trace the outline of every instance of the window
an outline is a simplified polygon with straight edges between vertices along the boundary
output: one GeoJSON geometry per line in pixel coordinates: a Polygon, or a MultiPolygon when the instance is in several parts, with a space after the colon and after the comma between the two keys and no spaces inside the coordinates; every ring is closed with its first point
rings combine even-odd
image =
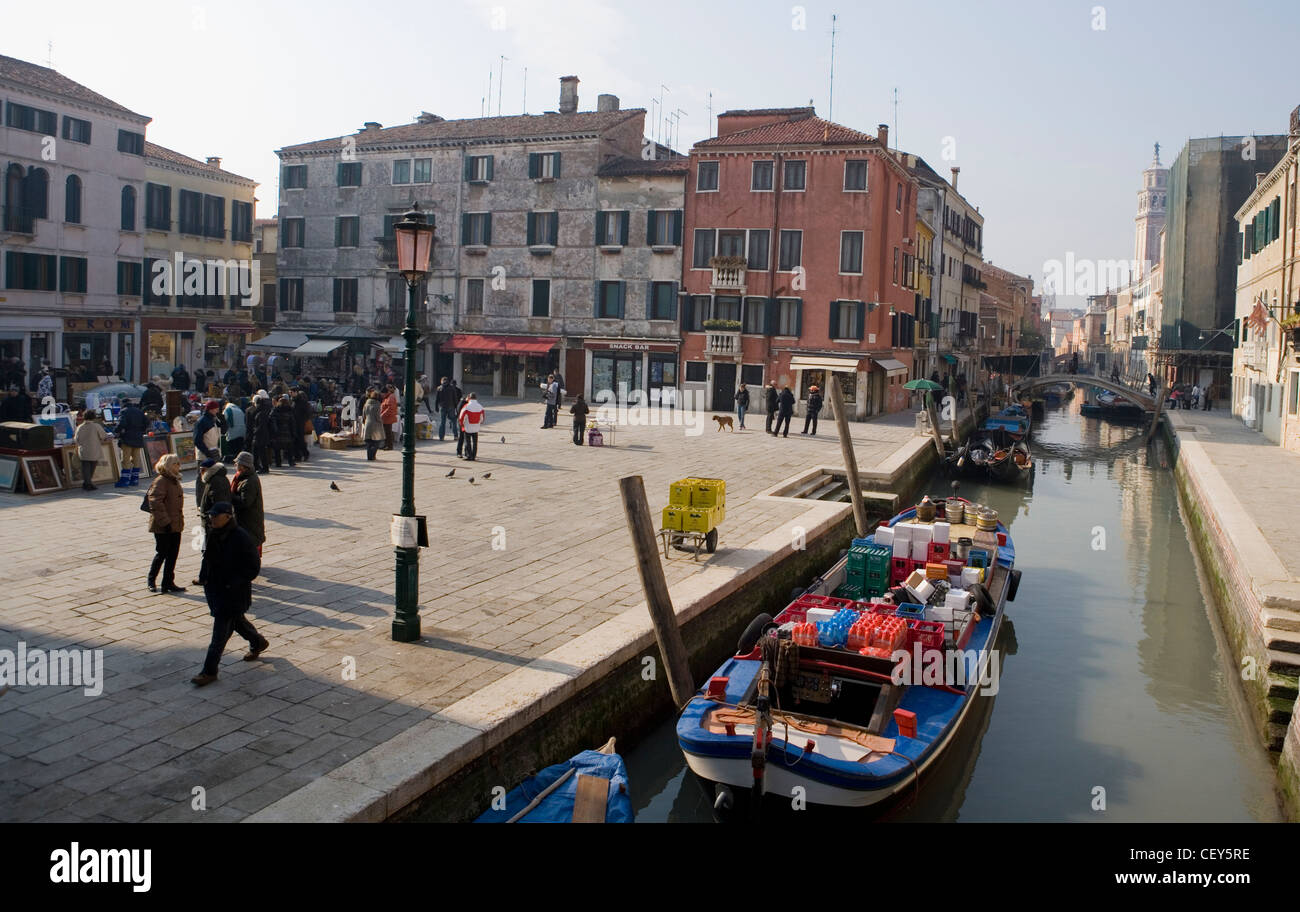
{"type": "Polygon", "coordinates": [[[360,162],[339,162],[337,168],[336,180],[339,187],[357,187],[361,185],[362,179],[362,166],[360,162]]]}
{"type": "Polygon", "coordinates": [[[756,161],[752,163],[751,186],[751,191],[771,191],[773,187],[773,177],[774,161],[756,161]]]}
{"type": "Polygon", "coordinates": [[[802,230],[781,230],[779,240],[778,271],[792,271],[801,265],[802,230]]]}
{"type": "MultiPolygon", "coordinates": [[[[160,261],[153,258],[145,257],[143,263],[143,272],[142,305],[149,306],[169,307],[170,296],[163,293],[161,275],[154,265],[160,261]]],[[[168,263],[165,259],[162,263],[168,263]]]]}
{"type": "Polygon", "coordinates": [[[480,278],[467,279],[466,298],[466,307],[465,311],[467,315],[479,315],[483,313],[485,279],[480,278]]]}
{"type": "Polygon", "coordinates": [[[69,175],[65,182],[65,222],[75,224],[81,224],[81,216],[82,184],[80,178],[75,175],[69,175]]]}
{"type": "Polygon", "coordinates": [[[718,190],[719,176],[719,161],[703,161],[698,163],[697,180],[697,192],[710,192],[718,190]]]}
{"type": "Polygon", "coordinates": [[[413,160],[413,183],[431,183],[432,163],[432,158],[425,158],[413,160]]]}
{"type": "Polygon", "coordinates": [[[682,331],[700,332],[704,331],[703,323],[709,316],[710,297],[706,295],[697,295],[686,298],[683,304],[681,318],[682,331]]]}
{"type": "Polygon", "coordinates": [[[841,274],[862,274],[863,231],[841,231],[840,265],[839,270],[841,274]]]}
{"type": "Polygon", "coordinates": [[[411,181],[411,163],[409,159],[394,160],[392,171],[392,184],[409,184],[411,181]]]}
{"type": "Polygon", "coordinates": [[[178,191],[178,206],[179,210],[178,229],[182,234],[201,235],[203,230],[202,194],[182,189],[178,191]]]}
{"type": "Polygon", "coordinates": [[[526,231],[526,241],[529,246],[546,246],[555,247],[558,243],[558,212],[531,212],[527,214],[526,231]]]}
{"type": "Polygon", "coordinates": [[[736,296],[716,296],[713,303],[713,319],[734,321],[739,322],[741,315],[741,299],[736,296]]]}
{"type": "Polygon", "coordinates": [[[770,231],[766,229],[748,231],[748,250],[747,269],[763,271],[768,269],[770,264],[770,231]]]}
{"type": "Polygon", "coordinates": [[[357,313],[357,298],[358,280],[354,278],[334,278],[333,283],[333,312],[357,313]]]}
{"type": "Polygon", "coordinates": [[[300,248],[304,246],[305,236],[305,218],[285,218],[283,222],[283,246],[287,248],[300,248]]]}
{"type": "Polygon", "coordinates": [[[487,246],[491,244],[491,213],[462,213],[462,233],[461,244],[466,245],[474,245],[487,246]]]}
{"type": "Polygon", "coordinates": [[[301,312],[303,308],[303,298],[304,280],[300,278],[280,278],[279,310],[284,311],[301,312]]]}
{"type": "Polygon", "coordinates": [[[596,246],[626,246],[628,242],[628,233],[630,218],[630,213],[626,211],[615,211],[604,210],[596,212],[596,246]]]}
{"type": "Polygon", "coordinates": [[[56,282],[58,259],[56,255],[47,254],[22,253],[10,250],[5,252],[5,267],[6,287],[11,289],[56,291],[56,282]]]}
{"type": "Polygon", "coordinates": [[[712,229],[694,229],[694,238],[693,268],[702,269],[710,268],[709,261],[713,257],[716,243],[716,231],[712,229]]]}
{"type": "Polygon", "coordinates": [[[494,163],[494,155],[470,156],[465,159],[465,179],[470,182],[477,183],[489,182],[493,179],[494,163]]]}
{"type": "Polygon", "coordinates": [[[708,362],[692,361],[687,361],[685,364],[685,380],[688,382],[704,382],[707,380],[708,362]]]}
{"type": "Polygon", "coordinates": [[[359,216],[342,216],[335,219],[335,247],[359,247],[359,216]]]}
{"type": "Polygon", "coordinates": [[[87,290],[87,269],[88,259],[80,257],[65,257],[60,257],[60,274],[59,281],[60,291],[64,292],[85,294],[87,290]]]}
{"type": "Polygon", "coordinates": [[[163,231],[170,231],[171,227],[170,209],[171,199],[171,190],[169,186],[146,183],[146,211],[145,222],[146,228],[163,231]]]}
{"type": "Polygon", "coordinates": [[[550,317],[550,279],[533,279],[532,284],[532,317],[550,317]]]}
{"type": "Polygon", "coordinates": [[[1296,371],[1290,371],[1289,378],[1288,413],[1292,415],[1296,415],[1300,401],[1300,372],[1296,371]]]}
{"type": "Polygon", "coordinates": [[[776,335],[796,337],[800,335],[802,301],[798,299],[778,299],[774,315],[776,320],[771,332],[776,335]]]}
{"type": "Polygon", "coordinates": [[[846,160],[845,165],[844,190],[862,192],[867,190],[867,168],[868,162],[864,160],[846,160]]]}
{"type": "Polygon", "coordinates": [[[117,265],[117,294],[127,296],[140,296],[142,288],[142,263],[131,261],[119,261],[117,265]]]}
{"type": "Polygon", "coordinates": [[[75,118],[65,115],[63,119],[63,130],[62,135],[64,139],[84,144],[91,144],[91,122],[75,118]]]}
{"type": "Polygon", "coordinates": [[[900,181],[897,185],[896,196],[896,212],[901,212],[903,199],[903,185],[900,181]]]}
{"type": "Polygon", "coordinates": [[[865,306],[862,302],[850,301],[836,301],[831,303],[830,312],[830,325],[829,329],[831,338],[845,340],[859,340],[863,338],[863,327],[865,306]]]}
{"type": "Polygon", "coordinates": [[[787,191],[802,191],[806,189],[806,162],[801,160],[783,162],[783,189],[787,191]]]}
{"type": "Polygon", "coordinates": [[[6,125],[18,129],[54,136],[57,132],[57,116],[55,112],[43,110],[25,105],[9,102],[6,111],[6,125]]]}
{"type": "Polygon", "coordinates": [[[551,180],[560,178],[560,152],[549,152],[547,153],[529,153],[529,170],[528,175],[531,179],[540,180],[551,180]]]}
{"type": "MultiPolygon", "coordinates": [[[[127,154],[144,155],[144,137],[142,134],[119,129],[118,134],[118,141],[117,145],[118,151],[127,154]]],[[[53,133],[52,129],[48,132],[53,133]]]]}
{"type": "Polygon", "coordinates": [[[284,167],[283,178],[283,187],[286,189],[304,189],[307,185],[307,165],[293,165],[284,167]]]}
{"type": "Polygon", "coordinates": [[[649,210],[647,222],[647,246],[680,246],[682,233],[682,210],[649,210]]]}
{"type": "Polygon", "coordinates": [[[750,334],[764,334],[767,306],[767,299],[759,297],[747,297],[744,301],[744,309],[742,321],[742,332],[750,334]]]}
{"type": "Polygon", "coordinates": [[[676,282],[651,282],[649,288],[649,293],[647,303],[647,319],[675,321],[677,316],[676,310],[678,287],[676,282]]]}
{"type": "Polygon", "coordinates": [[[625,296],[625,283],[620,281],[602,281],[597,283],[595,313],[596,318],[622,319],[624,314],[625,296]]]}
{"type": "Polygon", "coordinates": [[[722,257],[736,257],[743,258],[745,254],[745,244],[746,238],[744,230],[719,230],[717,240],[717,256],[722,257]]]}
{"type": "Polygon", "coordinates": [[[33,167],[28,169],[27,175],[22,182],[22,205],[26,210],[24,214],[28,223],[28,230],[31,230],[30,219],[48,219],[49,176],[45,169],[33,167]]]}
{"type": "Polygon", "coordinates": [[[763,372],[764,366],[761,364],[742,364],[740,381],[750,387],[761,387],[763,384],[763,372]]]}
{"type": "Polygon", "coordinates": [[[244,202],[237,200],[232,200],[231,213],[231,240],[248,242],[252,240],[253,207],[252,203],[244,202]]]}
{"type": "Polygon", "coordinates": [[[203,235],[212,238],[225,238],[225,201],[223,197],[209,195],[205,195],[203,199],[203,235]]]}
{"type": "Polygon", "coordinates": [[[121,229],[127,231],[134,231],[136,226],[136,190],[130,185],[123,187],[121,193],[121,229]]]}

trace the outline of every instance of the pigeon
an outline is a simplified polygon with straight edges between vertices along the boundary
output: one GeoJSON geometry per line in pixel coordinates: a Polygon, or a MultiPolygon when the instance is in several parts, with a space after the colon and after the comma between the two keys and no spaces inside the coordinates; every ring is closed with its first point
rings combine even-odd
{"type": "Polygon", "coordinates": [[[501,436],[500,441],[503,445],[505,442],[505,437],[503,436],[501,436]]]}
{"type": "Polygon", "coordinates": [[[332,482],[330,484],[330,489],[337,492],[341,490],[336,483],[332,482]]]}
{"type": "Polygon", "coordinates": [[[475,483],[475,478],[470,476],[469,481],[470,485],[475,483]]]}
{"type": "Polygon", "coordinates": [[[486,472],[488,473],[484,473],[483,478],[486,479],[490,478],[492,474],[491,472],[486,472]]]}
{"type": "Polygon", "coordinates": [[[445,476],[445,477],[449,478],[453,477],[455,472],[455,468],[451,469],[445,476]]]}

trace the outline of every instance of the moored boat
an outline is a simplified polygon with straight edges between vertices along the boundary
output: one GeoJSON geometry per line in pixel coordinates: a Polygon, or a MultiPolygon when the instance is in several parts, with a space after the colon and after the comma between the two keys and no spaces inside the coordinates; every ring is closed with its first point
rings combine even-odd
{"type": "Polygon", "coordinates": [[[552,765],[529,777],[517,787],[494,801],[494,805],[476,819],[476,823],[546,823],[591,822],[632,823],[634,818],[628,787],[628,776],[622,757],[615,752],[615,738],[610,738],[600,749],[583,751],[563,763],[552,765]]]}
{"type": "Polygon", "coordinates": [[[916,507],[903,512],[862,540],[774,619],[760,614],[742,636],[737,651],[683,709],[677,724],[678,741],[689,767],[712,791],[717,809],[766,795],[810,806],[866,807],[914,787],[953,739],[980,693],[996,691],[999,660],[992,650],[1009,599],[1014,598],[1019,581],[1010,534],[991,512],[966,520],[968,501],[952,497],[925,521],[918,520],[916,507]],[[929,560],[893,555],[924,553],[929,560]]]}

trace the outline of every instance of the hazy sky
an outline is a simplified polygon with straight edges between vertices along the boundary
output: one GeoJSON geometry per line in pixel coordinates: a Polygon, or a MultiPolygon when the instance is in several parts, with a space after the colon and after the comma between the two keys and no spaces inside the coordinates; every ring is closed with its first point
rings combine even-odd
{"type": "Polygon", "coordinates": [[[616,93],[624,107],[650,107],[663,91],[666,111],[681,109],[681,148],[710,136],[709,92],[715,114],[727,109],[815,104],[819,116],[829,116],[830,16],[837,13],[833,120],[873,134],[877,122],[891,123],[891,144],[922,155],[944,176],[952,163],[961,166],[960,190],[985,216],[985,253],[994,263],[1040,280],[1051,258],[1132,258],[1136,192],[1157,140],[1167,166],[1189,136],[1285,133],[1290,109],[1300,103],[1300,85],[1289,72],[1300,35],[1300,3],[1276,0],[1229,4],[1179,0],[976,2],[838,3],[558,0],[477,0],[353,2],[79,2],[10,4],[0,52],[44,65],[52,47],[56,70],[153,119],[148,138],[192,157],[223,156],[223,167],[260,181],[258,218],[274,215],[278,169],[276,147],[354,132],[367,120],[399,125],[424,109],[450,119],[480,115],[492,72],[491,113],[497,112],[499,57],[505,55],[502,113],[524,110],[535,113],[557,108],[559,76],[579,75],[580,110],[594,110],[597,93],[616,93]],[[956,158],[944,159],[946,136],[956,158]]]}

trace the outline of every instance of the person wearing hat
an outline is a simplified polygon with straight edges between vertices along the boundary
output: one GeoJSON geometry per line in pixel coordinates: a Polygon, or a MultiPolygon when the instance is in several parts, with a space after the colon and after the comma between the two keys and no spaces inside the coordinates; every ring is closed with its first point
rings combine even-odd
{"type": "Polygon", "coordinates": [[[146,499],[150,516],[148,529],[155,537],[155,553],[146,583],[150,592],[157,592],[156,579],[161,568],[163,574],[161,592],[185,592],[184,588],[176,585],[174,576],[183,528],[183,492],[180,479],[180,459],[174,454],[164,454],[155,465],[156,475],[148,490],[146,499]]]}
{"type": "Polygon", "coordinates": [[[778,396],[778,410],[773,435],[787,437],[795,403],[795,396],[787,384],[778,396]]]}
{"type": "Polygon", "coordinates": [[[115,487],[137,486],[143,466],[143,456],[144,436],[147,430],[147,420],[145,414],[128,399],[123,399],[123,408],[118,420],[115,432],[119,445],[121,456],[119,481],[115,483],[115,487]]]}
{"type": "Polygon", "coordinates": [[[807,407],[804,430],[800,434],[808,435],[811,423],[811,435],[815,437],[817,427],[818,415],[824,404],[824,400],[818,386],[812,384],[809,388],[809,394],[807,402],[807,407]]]}
{"type": "Polygon", "coordinates": [[[294,435],[301,436],[301,426],[296,426],[292,405],[287,394],[282,394],[276,399],[276,403],[270,414],[270,432],[275,464],[279,469],[286,458],[291,468],[297,465],[297,450],[294,443],[294,435]]]}
{"type": "Polygon", "coordinates": [[[244,661],[253,661],[269,647],[269,642],[259,634],[244,615],[251,605],[251,582],[260,574],[260,559],[253,538],[239,526],[231,502],[219,501],[210,506],[207,516],[209,531],[200,574],[205,581],[204,592],[213,621],[213,634],[200,674],[190,680],[198,688],[217,681],[220,660],[232,633],[238,633],[250,643],[244,661]]]}
{"type": "Polygon", "coordinates": [[[73,439],[77,447],[81,465],[83,490],[90,491],[97,489],[92,483],[92,478],[97,463],[105,458],[104,446],[111,438],[98,420],[99,414],[94,410],[85,410],[82,422],[76,429],[73,439]]]}
{"type": "Polygon", "coordinates": [[[205,403],[203,413],[195,425],[193,435],[195,450],[206,458],[219,459],[221,454],[219,450],[223,421],[220,417],[219,412],[220,403],[214,399],[210,399],[205,403]]]}
{"type": "Polygon", "coordinates": [[[264,513],[261,484],[257,475],[254,457],[252,453],[245,451],[236,456],[236,472],[231,484],[231,502],[235,510],[235,514],[241,528],[248,532],[257,545],[260,558],[265,540],[265,530],[264,513]]]}
{"type": "MultiPolygon", "coordinates": [[[[231,490],[225,464],[212,459],[201,462],[196,481],[196,497],[204,533],[205,548],[210,526],[208,515],[211,508],[215,503],[231,501],[231,490]]],[[[205,579],[201,568],[199,577],[193,581],[194,585],[203,585],[205,579]]]]}

